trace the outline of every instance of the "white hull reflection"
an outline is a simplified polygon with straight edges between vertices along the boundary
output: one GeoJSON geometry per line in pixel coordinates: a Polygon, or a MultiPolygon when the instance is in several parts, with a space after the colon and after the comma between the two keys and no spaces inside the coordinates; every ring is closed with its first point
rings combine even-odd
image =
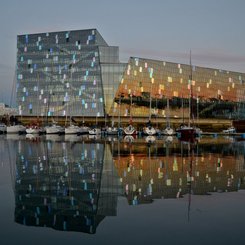
{"type": "Polygon", "coordinates": [[[62,141],[64,138],[58,134],[46,134],[46,140],[51,141],[62,141]]]}
{"type": "Polygon", "coordinates": [[[167,135],[170,136],[175,134],[174,130],[172,128],[168,127],[166,127],[162,132],[163,135],[167,135]]]}
{"type": "Polygon", "coordinates": [[[65,139],[64,137],[65,141],[75,142],[79,141],[81,137],[75,134],[65,134],[65,139]]]}
{"type": "Polygon", "coordinates": [[[127,135],[124,137],[124,141],[130,143],[134,141],[134,137],[131,135],[127,135]]]}
{"type": "Polygon", "coordinates": [[[151,135],[152,136],[147,136],[145,139],[146,142],[149,143],[154,143],[156,141],[156,137],[151,135]]]}

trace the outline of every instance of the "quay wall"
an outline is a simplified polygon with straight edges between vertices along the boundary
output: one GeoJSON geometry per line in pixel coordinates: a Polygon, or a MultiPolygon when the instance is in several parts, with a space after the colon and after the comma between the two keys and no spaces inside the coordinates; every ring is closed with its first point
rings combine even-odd
{"type": "MultiPolygon", "coordinates": [[[[224,119],[199,119],[194,121],[194,124],[199,127],[206,132],[218,132],[231,126],[232,126],[232,120],[224,119]]],[[[73,123],[78,125],[82,125],[83,123],[88,126],[92,126],[96,124],[96,121],[99,126],[103,127],[112,125],[113,120],[115,126],[118,126],[118,118],[114,118],[109,116],[105,118],[103,117],[73,117],[73,123]]],[[[69,118],[63,117],[54,117],[56,118],[48,117],[49,118],[43,117],[38,118],[40,124],[45,125],[51,124],[54,119],[58,124],[64,126],[69,124],[69,118]]],[[[142,117],[134,117],[132,120],[132,124],[139,130],[143,128],[148,122],[150,118],[142,117]]],[[[166,118],[162,117],[157,118],[151,118],[151,124],[155,127],[162,129],[166,127],[166,122],[167,124],[166,118]]],[[[176,128],[183,123],[188,124],[188,119],[170,118],[170,123],[171,127],[176,128]]],[[[22,116],[18,116],[17,118],[22,124],[26,125],[30,124],[38,119],[36,117],[22,116]]],[[[120,117],[120,123],[121,127],[127,126],[130,121],[130,117],[120,117]]]]}

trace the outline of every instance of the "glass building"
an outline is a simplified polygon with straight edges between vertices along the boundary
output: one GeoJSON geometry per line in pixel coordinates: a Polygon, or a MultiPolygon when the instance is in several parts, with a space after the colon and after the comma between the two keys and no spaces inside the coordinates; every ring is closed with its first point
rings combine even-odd
{"type": "Polygon", "coordinates": [[[119,62],[119,49],[108,45],[96,29],[86,30],[57,32],[26,35],[19,35],[17,38],[17,46],[18,50],[17,55],[17,103],[20,115],[27,116],[80,116],[103,117],[108,109],[111,108],[116,90],[121,79],[125,65],[119,62]]]}
{"type": "Polygon", "coordinates": [[[245,99],[245,74],[241,73],[181,64],[147,59],[137,58],[132,57],[129,60],[127,67],[124,72],[119,88],[115,97],[114,109],[120,106],[120,113],[125,116],[130,115],[136,117],[146,117],[150,116],[166,117],[168,112],[167,101],[169,101],[169,116],[175,118],[188,117],[190,108],[190,98],[192,98],[192,114],[201,118],[214,117],[219,118],[230,118],[235,117],[242,105],[245,99]]]}
{"type": "Polygon", "coordinates": [[[106,42],[96,29],[58,32],[25,35],[19,35],[17,43],[18,50],[17,55],[17,103],[20,115],[27,116],[70,116],[103,117],[107,115],[120,118],[121,116],[148,117],[154,116],[159,118],[168,116],[176,118],[187,117],[191,112],[193,116],[201,118],[225,118],[229,119],[236,118],[244,111],[243,107],[245,95],[244,87],[245,79],[245,73],[234,72],[155,60],[131,57],[127,64],[119,63],[119,48],[110,46],[106,42]]]}

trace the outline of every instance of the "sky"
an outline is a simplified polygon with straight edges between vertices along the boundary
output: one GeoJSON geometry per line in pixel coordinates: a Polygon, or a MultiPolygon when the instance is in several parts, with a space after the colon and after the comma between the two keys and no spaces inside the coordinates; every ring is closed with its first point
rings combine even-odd
{"type": "Polygon", "coordinates": [[[0,101],[9,104],[15,75],[17,44],[17,35],[23,34],[96,28],[110,46],[119,46],[120,61],[125,62],[132,56],[188,64],[190,49],[192,53],[192,61],[193,65],[241,72],[245,73],[245,28],[244,24],[245,0],[143,0],[18,0],[1,0],[0,9],[0,101]]]}

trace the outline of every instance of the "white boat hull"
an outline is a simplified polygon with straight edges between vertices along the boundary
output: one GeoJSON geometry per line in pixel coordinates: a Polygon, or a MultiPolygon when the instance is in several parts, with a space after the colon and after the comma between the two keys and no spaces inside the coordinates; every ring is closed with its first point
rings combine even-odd
{"type": "Polygon", "coordinates": [[[65,134],[79,134],[81,132],[81,128],[77,126],[72,125],[66,128],[65,129],[65,134]]]}
{"type": "Polygon", "coordinates": [[[12,126],[8,126],[7,129],[7,133],[16,133],[14,134],[25,133],[26,131],[26,127],[25,127],[22,125],[14,125],[12,126]]]}
{"type": "Polygon", "coordinates": [[[143,129],[144,134],[146,135],[153,136],[151,135],[156,135],[156,129],[154,127],[150,126],[146,127],[143,129]]]}
{"type": "Polygon", "coordinates": [[[169,135],[170,136],[175,134],[174,130],[172,128],[168,127],[164,129],[162,133],[164,134],[162,135],[169,135]]]}
{"type": "Polygon", "coordinates": [[[101,134],[101,129],[97,128],[92,128],[94,129],[89,130],[89,134],[92,135],[97,135],[101,134]]]}
{"type": "Polygon", "coordinates": [[[227,134],[231,134],[236,133],[236,129],[233,127],[231,127],[227,129],[222,131],[223,133],[227,134]]]}
{"type": "Polygon", "coordinates": [[[110,127],[106,129],[106,133],[109,135],[118,135],[118,129],[114,127],[110,127]]]}
{"type": "Polygon", "coordinates": [[[45,128],[46,132],[46,134],[60,134],[64,133],[64,128],[60,126],[56,125],[51,125],[53,126],[49,126],[45,128]]]}
{"type": "Polygon", "coordinates": [[[130,125],[125,128],[124,129],[124,134],[129,135],[135,135],[137,132],[135,128],[131,125],[130,125]]]}
{"type": "Polygon", "coordinates": [[[90,128],[86,126],[82,126],[80,129],[79,135],[80,134],[88,134],[90,129],[90,128]]]}
{"type": "Polygon", "coordinates": [[[0,133],[6,133],[7,129],[7,126],[3,124],[0,124],[0,133]]]}
{"type": "Polygon", "coordinates": [[[40,129],[38,128],[27,128],[26,131],[27,134],[39,134],[40,133],[40,129]]]}
{"type": "Polygon", "coordinates": [[[154,143],[156,141],[156,137],[151,135],[152,136],[147,136],[145,139],[147,143],[154,143]]]}

